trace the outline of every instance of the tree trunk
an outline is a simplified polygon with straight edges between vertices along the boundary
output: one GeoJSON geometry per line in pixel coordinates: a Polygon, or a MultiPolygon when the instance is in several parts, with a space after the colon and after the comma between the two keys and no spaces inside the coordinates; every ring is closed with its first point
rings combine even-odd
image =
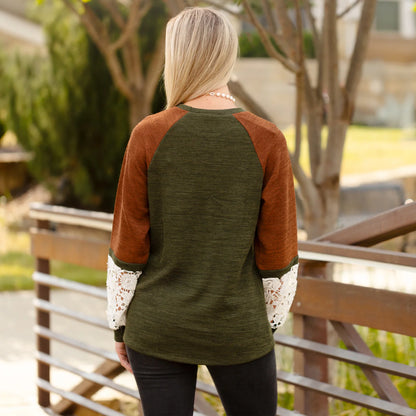
{"type": "Polygon", "coordinates": [[[130,129],[133,129],[139,121],[140,121],[151,113],[152,101],[150,100],[146,100],[146,94],[142,91],[138,91],[132,95],[132,99],[129,100],[129,117],[130,129]]]}
{"type": "MultiPolygon", "coordinates": [[[[305,201],[304,206],[304,225],[309,239],[313,239],[334,229],[336,225],[339,213],[340,175],[339,176],[341,160],[331,160],[333,163],[332,169],[328,169],[327,175],[320,178],[319,183],[315,176],[312,181],[305,184],[299,181],[302,195],[314,194],[320,203],[310,201],[310,198],[305,201]],[[306,189],[308,187],[313,189],[306,189]]],[[[348,124],[347,120],[338,119],[332,127],[335,131],[337,135],[337,140],[341,148],[337,150],[342,156],[348,124]]]]}

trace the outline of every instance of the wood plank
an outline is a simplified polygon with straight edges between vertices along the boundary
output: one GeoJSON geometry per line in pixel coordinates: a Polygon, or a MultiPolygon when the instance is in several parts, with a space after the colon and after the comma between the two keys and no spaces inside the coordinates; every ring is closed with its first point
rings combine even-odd
{"type": "Polygon", "coordinates": [[[96,297],[105,300],[107,299],[106,294],[106,289],[104,288],[94,286],[61,278],[48,274],[38,272],[34,272],[32,277],[34,281],[42,284],[46,286],[54,287],[77,292],[96,297]]]}
{"type": "Polygon", "coordinates": [[[292,411],[285,408],[279,407],[278,407],[277,411],[276,416],[304,416],[304,415],[296,411],[292,411]]]}
{"type": "Polygon", "coordinates": [[[198,411],[199,412],[205,416],[219,416],[219,415],[212,406],[208,403],[200,392],[196,391],[194,405],[194,410],[198,411]]]}
{"type": "Polygon", "coordinates": [[[44,337],[72,347],[92,354],[99,357],[118,363],[120,362],[115,352],[110,352],[106,350],[96,347],[90,345],[83,342],[55,332],[43,327],[39,326],[35,326],[34,330],[35,334],[38,334],[44,337]]]}
{"type": "MultiPolygon", "coordinates": [[[[88,380],[83,380],[69,392],[71,394],[63,395],[63,399],[53,406],[52,407],[53,411],[59,414],[67,414],[74,411],[77,404],[82,404],[78,401],[73,400],[73,395],[89,398],[103,387],[103,386],[88,380]]],[[[106,360],[98,366],[94,371],[94,373],[104,376],[110,379],[114,378],[125,371],[123,367],[118,363],[108,360],[106,360]]]]}
{"type": "MultiPolygon", "coordinates": [[[[388,375],[384,373],[363,367],[362,370],[376,391],[380,398],[402,405],[407,405],[407,403],[397,389],[388,375]]],[[[349,349],[355,351],[374,357],[370,349],[361,337],[356,329],[352,325],[339,322],[330,321],[333,327],[349,349]]]]}
{"type": "Polygon", "coordinates": [[[100,389],[103,387],[107,387],[114,390],[136,399],[140,400],[140,396],[137,389],[132,389],[128,387],[115,383],[112,379],[100,374],[93,372],[87,372],[70,365],[58,359],[42,353],[38,353],[37,357],[39,360],[49,364],[51,366],[58,368],[76,375],[84,379],[84,380],[92,382],[98,385],[100,389]]]}
{"type": "Polygon", "coordinates": [[[321,236],[316,239],[318,241],[329,241],[336,243],[369,247],[396,237],[401,236],[416,230],[416,202],[412,202],[360,222],[344,228],[321,236]]]}
{"type": "Polygon", "coordinates": [[[38,387],[56,394],[78,405],[86,408],[96,412],[101,415],[108,416],[124,416],[123,414],[93,401],[87,398],[75,393],[66,391],[56,387],[45,381],[38,378],[37,383],[38,387]]]}
{"type": "Polygon", "coordinates": [[[197,382],[196,389],[202,392],[218,397],[218,393],[215,387],[211,385],[201,381],[202,380],[197,380],[197,382]]]}
{"type": "Polygon", "coordinates": [[[31,229],[31,252],[33,256],[43,259],[52,259],[101,270],[106,270],[106,268],[109,246],[108,242],[99,240],[77,238],[72,236],[66,236],[60,235],[51,231],[31,229]]]}
{"type": "Polygon", "coordinates": [[[359,393],[341,388],[294,374],[289,373],[282,371],[277,371],[277,379],[282,382],[300,387],[300,388],[313,390],[327,395],[334,398],[383,413],[395,416],[415,416],[415,409],[414,409],[380,399],[372,397],[359,393]]]}
{"type": "MultiPolygon", "coordinates": [[[[48,302],[50,298],[50,288],[37,282],[35,285],[36,299],[40,301],[48,302]]],[[[36,338],[37,351],[48,354],[50,353],[50,340],[37,333],[36,338]]],[[[47,311],[37,310],[36,313],[36,321],[37,325],[49,328],[50,326],[50,315],[47,311]]],[[[39,361],[37,363],[37,373],[39,378],[49,382],[50,380],[50,366],[44,363],[39,361]]],[[[40,406],[49,407],[50,403],[50,393],[38,387],[38,403],[40,406]]],[[[42,262],[38,261],[37,269],[48,271],[49,269],[49,261],[45,260],[42,262]]]]}
{"type": "Polygon", "coordinates": [[[34,299],[34,305],[37,310],[45,311],[55,313],[59,315],[67,317],[80,322],[89,324],[99,328],[108,329],[108,324],[106,320],[91,316],[86,315],[69,309],[61,306],[52,304],[51,302],[45,301],[38,299],[34,299]]]}
{"type": "Polygon", "coordinates": [[[360,366],[378,370],[386,372],[390,374],[411,379],[416,380],[416,367],[412,367],[407,365],[398,363],[353,351],[326,345],[296,337],[275,333],[275,343],[281,345],[303,351],[312,351],[318,354],[322,354],[329,358],[360,366]]]}
{"type": "Polygon", "coordinates": [[[412,254],[397,252],[393,252],[388,250],[374,249],[330,242],[306,241],[299,241],[299,250],[314,253],[321,253],[325,255],[343,257],[350,259],[355,259],[366,260],[374,262],[385,263],[409,267],[416,268],[416,255],[412,254]]]}
{"type": "Polygon", "coordinates": [[[113,215],[108,213],[71,208],[60,206],[37,203],[32,203],[30,207],[30,218],[49,221],[62,224],[69,224],[98,229],[107,231],[111,231],[112,227],[113,215]]]}
{"type": "MultiPolygon", "coordinates": [[[[35,290],[36,298],[45,301],[50,301],[50,289],[47,285],[43,285],[41,282],[35,282],[35,290]]],[[[50,340],[37,334],[36,338],[37,350],[47,354],[50,354],[50,340]]],[[[37,310],[36,313],[36,324],[48,328],[50,327],[50,316],[48,312],[37,310]]],[[[37,373],[39,378],[49,382],[50,380],[50,369],[48,365],[41,362],[37,362],[37,373]]],[[[38,387],[37,391],[38,399],[38,403],[40,406],[49,407],[50,403],[50,393],[38,387]]],[[[50,263],[48,259],[40,258],[36,258],[36,270],[42,273],[50,274],[50,263]]],[[[37,220],[36,224],[40,229],[49,227],[49,222],[44,220],[37,220]]]]}
{"type": "Polygon", "coordinates": [[[416,314],[416,295],[358,286],[308,277],[299,277],[296,295],[291,309],[294,313],[365,326],[414,337],[416,336],[416,326],[413,318],[416,314]]]}

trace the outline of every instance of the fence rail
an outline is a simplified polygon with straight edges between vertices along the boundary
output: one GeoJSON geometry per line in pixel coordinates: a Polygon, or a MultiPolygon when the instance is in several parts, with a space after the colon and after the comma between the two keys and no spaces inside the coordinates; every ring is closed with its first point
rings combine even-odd
{"type": "MultiPolygon", "coordinates": [[[[416,409],[410,408],[391,381],[389,374],[416,381],[416,368],[374,356],[353,325],[360,325],[415,337],[416,295],[341,283],[326,279],[327,264],[335,261],[416,271],[416,255],[369,248],[369,246],[416,230],[416,203],[412,203],[344,229],[324,236],[315,241],[300,242],[301,272],[296,296],[292,307],[293,317],[293,335],[274,334],[276,343],[281,348],[294,349],[294,372],[277,371],[278,381],[295,387],[295,410],[279,408],[276,415],[285,416],[301,415],[328,416],[328,398],[341,400],[385,414],[405,416],[416,415],[416,409]],[[373,397],[338,387],[328,381],[328,359],[356,365],[362,369],[379,397],[373,397]],[[342,349],[328,344],[327,337],[328,322],[349,349],[342,349]]],[[[74,292],[103,301],[103,309],[106,296],[105,289],[66,280],[50,274],[50,260],[59,260],[100,270],[105,270],[112,218],[110,214],[90,212],[34,203],[30,214],[37,224],[31,231],[32,252],[36,259],[36,270],[33,276],[36,286],[36,324],[38,375],[38,403],[46,412],[52,416],[70,414],[77,406],[85,407],[101,415],[118,416],[123,414],[93,400],[92,396],[104,387],[134,400],[141,400],[137,390],[117,383],[114,379],[124,372],[113,352],[73,338],[71,334],[61,334],[51,326],[51,316],[60,316],[90,327],[108,330],[106,320],[51,302],[51,288],[74,292]],[[90,355],[102,361],[93,372],[88,372],[52,355],[50,351],[52,342],[90,355]],[[51,369],[60,369],[83,380],[69,390],[56,386],[51,380],[51,369]],[[51,405],[51,394],[59,396],[61,400],[51,405]]],[[[218,413],[202,394],[218,396],[214,386],[198,379],[195,401],[195,415],[218,416],[218,413]]]]}

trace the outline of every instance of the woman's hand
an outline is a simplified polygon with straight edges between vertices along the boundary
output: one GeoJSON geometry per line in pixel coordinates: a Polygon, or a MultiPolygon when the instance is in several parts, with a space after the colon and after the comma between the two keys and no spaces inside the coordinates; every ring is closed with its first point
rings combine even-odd
{"type": "Polygon", "coordinates": [[[125,344],[124,342],[115,342],[115,350],[121,364],[125,369],[131,373],[133,373],[128,357],[125,344]]]}

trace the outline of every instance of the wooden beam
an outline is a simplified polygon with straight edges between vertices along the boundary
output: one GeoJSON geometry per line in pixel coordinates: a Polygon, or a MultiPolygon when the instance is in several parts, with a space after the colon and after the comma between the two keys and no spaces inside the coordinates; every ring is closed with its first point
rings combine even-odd
{"type": "Polygon", "coordinates": [[[416,268],[416,255],[412,254],[397,252],[393,252],[388,250],[374,249],[330,242],[306,241],[299,241],[299,250],[302,251],[320,254],[321,253],[326,256],[333,256],[342,257],[348,259],[355,259],[381,263],[386,263],[392,265],[398,265],[407,267],[416,268]]]}
{"type": "MultiPolygon", "coordinates": [[[[94,371],[95,375],[96,374],[102,375],[110,379],[114,378],[125,371],[123,367],[118,363],[108,360],[106,360],[98,366],[94,371]]],[[[84,397],[89,398],[103,387],[102,385],[93,382],[88,380],[84,380],[81,382],[71,390],[71,392],[84,397]]],[[[78,405],[66,398],[64,398],[52,407],[53,411],[59,414],[67,414],[73,412],[78,405]]]]}
{"type": "Polygon", "coordinates": [[[194,406],[194,410],[200,412],[205,416],[219,416],[219,415],[212,406],[208,403],[200,392],[196,391],[195,395],[194,406]]]}
{"type": "MultiPolygon", "coordinates": [[[[50,298],[50,288],[40,282],[35,282],[35,287],[36,299],[49,302],[50,298]]],[[[46,328],[50,328],[50,316],[49,312],[41,310],[36,310],[36,321],[37,325],[42,326],[46,328]]],[[[47,354],[50,354],[50,340],[38,334],[36,335],[37,347],[37,351],[47,354]]],[[[38,361],[37,362],[37,368],[38,378],[50,382],[50,368],[48,364],[38,361]]],[[[39,258],[40,256],[36,256],[36,270],[41,273],[50,274],[50,263],[48,259],[44,258],[39,258]]],[[[49,391],[45,390],[38,386],[38,405],[45,407],[49,407],[50,403],[50,395],[49,391]]],[[[49,228],[49,222],[44,220],[36,220],[37,227],[45,229],[49,228]]]]}
{"type": "Polygon", "coordinates": [[[66,207],[50,205],[39,203],[32,203],[30,207],[30,218],[49,221],[56,223],[74,225],[107,231],[111,231],[112,227],[113,215],[107,213],[70,208],[66,207]]]}
{"type": "Polygon", "coordinates": [[[311,351],[329,358],[349,363],[355,365],[385,372],[389,374],[411,379],[416,381],[416,368],[411,366],[368,355],[369,354],[360,353],[355,350],[348,350],[311,341],[296,337],[276,333],[274,337],[276,344],[302,351],[311,351]]]}
{"type": "Polygon", "coordinates": [[[369,247],[377,244],[406,234],[416,230],[416,202],[413,202],[385,212],[363,221],[333,232],[321,236],[315,241],[328,241],[336,243],[369,247]]]}
{"type": "MultiPolygon", "coordinates": [[[[362,369],[367,378],[370,382],[379,396],[381,398],[400,405],[408,406],[406,401],[397,389],[388,375],[382,372],[374,370],[364,366],[362,369]]],[[[364,341],[354,326],[339,322],[331,321],[332,325],[338,334],[344,341],[348,349],[367,355],[372,358],[374,358],[373,353],[364,341]]]]}
{"type": "Polygon", "coordinates": [[[109,245],[107,241],[88,239],[83,239],[71,236],[60,235],[51,231],[31,229],[31,252],[34,257],[45,259],[52,259],[101,270],[105,270],[107,260],[109,245]]]}
{"type": "Polygon", "coordinates": [[[353,324],[360,325],[415,337],[416,333],[416,328],[413,317],[416,316],[416,295],[371,288],[306,277],[299,277],[296,295],[291,309],[294,313],[353,324]]]}
{"type": "Polygon", "coordinates": [[[51,384],[41,379],[38,379],[37,382],[38,387],[50,392],[54,393],[78,405],[86,408],[105,416],[125,416],[121,413],[113,410],[107,407],[93,401],[80,395],[55,387],[51,384]]]}
{"type": "Polygon", "coordinates": [[[415,416],[415,409],[414,409],[373,397],[352,391],[343,389],[332,385],[295,374],[288,373],[283,371],[277,371],[277,379],[282,382],[297,386],[303,389],[312,390],[340,400],[355,404],[361,407],[375,410],[384,414],[387,414],[395,416],[415,416]]]}

